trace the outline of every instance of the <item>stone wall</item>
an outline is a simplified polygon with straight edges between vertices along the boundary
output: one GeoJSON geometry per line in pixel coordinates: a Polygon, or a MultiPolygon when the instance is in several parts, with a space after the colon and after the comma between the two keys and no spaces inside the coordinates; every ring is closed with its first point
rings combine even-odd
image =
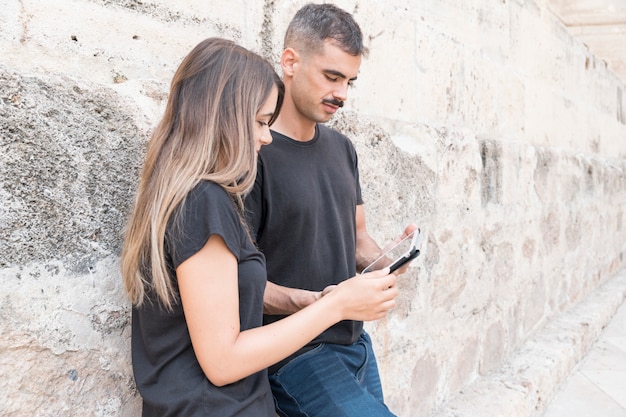
{"type": "MultiPolygon", "coordinates": [[[[432,415],[513,359],[533,336],[611,279],[625,265],[626,240],[626,110],[625,83],[567,33],[540,0],[384,2],[345,0],[336,3],[356,15],[370,48],[347,107],[330,123],[350,136],[358,149],[369,231],[382,243],[394,237],[407,222],[417,221],[427,237],[423,254],[400,280],[398,307],[385,319],[367,326],[373,335],[388,403],[400,417],[432,415]]],[[[0,332],[0,415],[135,416],[141,407],[133,385],[129,351],[129,306],[123,296],[117,264],[124,221],[131,204],[146,141],[163,108],[171,77],[183,56],[199,41],[210,36],[229,37],[277,62],[287,22],[304,1],[284,0],[248,1],[82,0],[3,0],[0,14],[0,193],[4,202],[0,211],[0,332]]]]}

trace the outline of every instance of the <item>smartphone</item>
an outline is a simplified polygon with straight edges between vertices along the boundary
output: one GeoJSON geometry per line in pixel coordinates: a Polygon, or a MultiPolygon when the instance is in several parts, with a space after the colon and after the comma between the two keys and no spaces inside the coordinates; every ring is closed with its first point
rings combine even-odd
{"type": "Polygon", "coordinates": [[[421,234],[420,229],[416,229],[399,242],[388,249],[378,258],[363,270],[362,273],[365,273],[389,267],[390,269],[390,273],[392,273],[410,261],[414,259],[420,254],[421,240],[421,234]],[[390,259],[394,261],[389,264],[390,259]]]}

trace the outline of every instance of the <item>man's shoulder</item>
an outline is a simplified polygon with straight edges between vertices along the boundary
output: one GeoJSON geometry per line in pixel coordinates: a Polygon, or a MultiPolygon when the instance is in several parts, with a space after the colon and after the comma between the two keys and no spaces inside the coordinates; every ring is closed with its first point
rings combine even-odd
{"type": "Polygon", "coordinates": [[[354,145],[353,141],[349,137],[343,133],[335,129],[328,126],[322,124],[318,124],[319,138],[324,142],[332,145],[333,148],[342,148],[347,150],[351,153],[355,152],[354,145]]]}
{"type": "Polygon", "coordinates": [[[324,124],[322,124],[318,123],[317,126],[319,130],[320,136],[340,137],[343,140],[351,141],[350,140],[346,135],[339,131],[324,124]]]}

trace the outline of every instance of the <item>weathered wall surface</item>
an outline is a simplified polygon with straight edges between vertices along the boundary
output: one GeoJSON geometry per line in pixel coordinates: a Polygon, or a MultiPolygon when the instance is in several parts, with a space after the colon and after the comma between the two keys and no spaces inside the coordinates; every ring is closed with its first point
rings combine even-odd
{"type": "MultiPolygon", "coordinates": [[[[336,3],[355,14],[371,48],[345,110],[331,123],[353,138],[359,154],[369,230],[381,243],[395,236],[407,222],[418,222],[428,238],[421,257],[400,281],[401,294],[397,309],[386,319],[367,326],[374,336],[388,402],[398,416],[425,416],[443,410],[462,389],[468,391],[512,359],[538,331],[612,278],[625,265],[626,242],[626,109],[625,84],[561,27],[540,0],[381,2],[347,0],[336,3]]],[[[141,407],[133,386],[129,349],[129,307],[123,296],[117,264],[124,219],[131,204],[146,141],[162,110],[171,76],[185,53],[207,36],[226,36],[276,61],[287,22],[304,1],[277,0],[261,2],[90,0],[1,0],[0,11],[0,231],[0,397],[0,415],[135,416],[141,407]]],[[[525,355],[521,366],[531,366],[534,355],[525,355]]],[[[623,294],[623,285],[613,285],[612,293],[623,294]]]]}

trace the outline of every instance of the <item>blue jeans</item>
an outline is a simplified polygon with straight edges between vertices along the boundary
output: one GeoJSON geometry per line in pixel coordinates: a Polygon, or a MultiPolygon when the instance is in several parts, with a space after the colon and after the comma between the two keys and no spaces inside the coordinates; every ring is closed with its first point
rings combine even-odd
{"type": "Polygon", "coordinates": [[[377,366],[369,335],[364,330],[358,340],[351,345],[322,344],[290,361],[277,372],[269,376],[277,412],[280,417],[357,417],[394,416],[385,405],[377,366]]]}

